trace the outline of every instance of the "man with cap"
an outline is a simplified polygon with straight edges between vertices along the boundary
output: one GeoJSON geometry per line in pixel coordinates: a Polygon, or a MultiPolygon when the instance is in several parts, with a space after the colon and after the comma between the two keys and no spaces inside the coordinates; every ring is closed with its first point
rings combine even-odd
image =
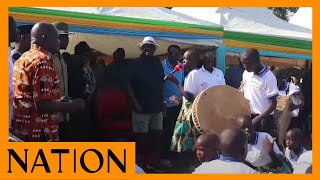
{"type": "MultiPolygon", "coordinates": [[[[57,52],[54,56],[53,61],[56,71],[57,71],[60,82],[60,89],[61,95],[67,99],[69,98],[68,93],[68,74],[67,65],[62,55],[61,56],[61,52],[57,52]]],[[[69,37],[68,26],[66,23],[60,22],[55,22],[51,24],[53,24],[57,30],[59,35],[60,45],[60,50],[66,50],[69,43],[69,37]]],[[[68,113],[60,116],[60,122],[61,122],[60,126],[64,125],[64,123],[69,121],[70,118],[68,113]]],[[[64,129],[63,127],[60,127],[60,133],[62,133],[64,129]]],[[[65,136],[61,135],[61,140],[63,140],[65,136]]]]}
{"type": "Polygon", "coordinates": [[[159,146],[162,139],[163,123],[163,116],[162,111],[164,99],[163,92],[163,83],[164,73],[162,65],[159,59],[153,54],[158,46],[155,42],[154,38],[150,37],[145,37],[143,42],[139,43],[138,46],[142,52],[140,57],[132,63],[132,71],[130,83],[129,92],[133,102],[134,107],[132,115],[133,131],[135,134],[137,146],[137,152],[138,164],[139,162],[139,156],[144,158],[143,159],[142,167],[157,172],[164,172],[164,169],[159,165],[161,148],[159,146]],[[152,152],[153,156],[150,156],[152,152]]]}
{"type": "Polygon", "coordinates": [[[14,62],[20,58],[23,53],[29,50],[30,50],[31,40],[31,35],[30,35],[33,25],[22,25],[17,27],[18,33],[18,37],[16,41],[15,42],[15,49],[13,49],[10,54],[10,55],[12,58],[13,62],[14,62]]]}

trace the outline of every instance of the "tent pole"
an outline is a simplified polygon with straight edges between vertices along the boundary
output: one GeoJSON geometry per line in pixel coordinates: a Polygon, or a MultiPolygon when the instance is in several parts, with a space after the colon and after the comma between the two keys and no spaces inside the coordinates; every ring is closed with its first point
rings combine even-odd
{"type": "Polygon", "coordinates": [[[226,47],[223,45],[222,45],[218,47],[216,51],[216,56],[217,68],[220,69],[225,75],[226,67],[226,47]]]}

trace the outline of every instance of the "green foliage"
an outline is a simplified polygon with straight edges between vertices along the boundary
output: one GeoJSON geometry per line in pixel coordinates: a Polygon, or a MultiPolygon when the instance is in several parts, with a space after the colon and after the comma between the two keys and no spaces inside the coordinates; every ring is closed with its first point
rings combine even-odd
{"type": "Polygon", "coordinates": [[[281,19],[287,21],[289,20],[288,17],[289,12],[295,13],[300,8],[296,7],[270,7],[267,9],[271,9],[273,11],[273,15],[274,14],[281,19]]]}

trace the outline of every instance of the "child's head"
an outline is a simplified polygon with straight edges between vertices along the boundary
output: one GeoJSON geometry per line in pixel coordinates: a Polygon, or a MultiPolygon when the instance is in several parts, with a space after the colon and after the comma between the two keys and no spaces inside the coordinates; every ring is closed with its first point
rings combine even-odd
{"type": "Polygon", "coordinates": [[[303,139],[303,134],[301,130],[297,128],[293,128],[295,129],[291,129],[287,132],[286,137],[286,146],[290,149],[288,150],[293,150],[301,147],[303,139]]]}
{"type": "Polygon", "coordinates": [[[219,139],[217,135],[213,133],[206,133],[201,135],[197,138],[195,146],[197,158],[202,162],[208,162],[217,159],[219,155],[219,148],[220,144],[219,139]]]}

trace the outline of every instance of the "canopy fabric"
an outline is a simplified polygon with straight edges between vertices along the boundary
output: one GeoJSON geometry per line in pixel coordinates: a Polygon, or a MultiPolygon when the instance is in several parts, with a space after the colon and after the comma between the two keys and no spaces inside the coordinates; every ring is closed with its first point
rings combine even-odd
{"type": "Polygon", "coordinates": [[[17,20],[18,24],[33,24],[37,22],[53,22],[60,21],[69,24],[70,30],[76,34],[70,36],[70,44],[67,51],[73,53],[74,46],[81,41],[86,41],[91,47],[100,51],[106,54],[112,54],[115,49],[121,47],[126,50],[127,58],[134,58],[140,55],[140,51],[137,48],[137,44],[142,41],[144,36],[152,36],[156,39],[156,43],[161,45],[156,54],[161,54],[166,53],[167,47],[173,43],[185,48],[195,45],[210,46],[218,46],[222,44],[223,34],[223,27],[212,22],[202,21],[180,13],[174,12],[165,8],[113,8],[95,7],[83,8],[75,7],[71,8],[67,7],[47,7],[35,8],[13,7],[9,9],[9,14],[13,16],[17,20]]]}
{"type": "Polygon", "coordinates": [[[221,8],[216,7],[208,8],[192,8],[176,7],[171,10],[190,15],[197,18],[219,24],[224,27],[224,45],[227,46],[239,48],[247,48],[254,47],[262,50],[286,53],[310,55],[312,47],[312,34],[311,30],[286,22],[278,18],[267,8],[221,8]]]}
{"type": "Polygon", "coordinates": [[[307,28],[311,30],[312,30],[312,7],[302,7],[298,9],[298,10],[294,15],[289,21],[289,23],[303,27],[307,28]]]}

